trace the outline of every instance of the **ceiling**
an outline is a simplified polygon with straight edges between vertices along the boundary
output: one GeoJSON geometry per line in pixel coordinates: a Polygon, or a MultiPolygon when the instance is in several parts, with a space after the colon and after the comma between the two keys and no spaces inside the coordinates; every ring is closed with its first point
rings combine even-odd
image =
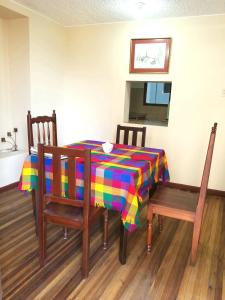
{"type": "Polygon", "coordinates": [[[42,14],[65,26],[70,26],[90,24],[103,23],[130,21],[142,18],[142,19],[163,18],[206,15],[221,14],[225,14],[225,0],[16,0],[14,1],[42,14]]]}

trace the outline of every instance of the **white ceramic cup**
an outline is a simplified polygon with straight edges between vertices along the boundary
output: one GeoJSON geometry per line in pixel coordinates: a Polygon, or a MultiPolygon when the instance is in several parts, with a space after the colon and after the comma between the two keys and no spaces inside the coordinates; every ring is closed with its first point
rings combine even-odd
{"type": "Polygon", "coordinates": [[[110,153],[111,152],[113,148],[113,144],[112,144],[108,142],[104,143],[103,142],[102,147],[104,152],[106,153],[110,153]]]}

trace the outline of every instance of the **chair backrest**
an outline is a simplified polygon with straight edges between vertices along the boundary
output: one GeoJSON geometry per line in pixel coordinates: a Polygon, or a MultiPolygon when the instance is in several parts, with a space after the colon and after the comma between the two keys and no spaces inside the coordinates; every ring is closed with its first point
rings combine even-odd
{"type": "Polygon", "coordinates": [[[129,136],[130,132],[132,135],[132,139],[131,144],[134,146],[139,146],[137,145],[138,141],[138,133],[142,134],[141,135],[141,147],[144,147],[145,145],[146,131],[146,127],[136,127],[117,125],[117,126],[116,143],[119,144],[121,139],[121,131],[125,132],[124,133],[123,138],[121,143],[127,145],[129,144],[129,136]]]}
{"type": "Polygon", "coordinates": [[[45,202],[50,202],[61,203],[61,204],[80,207],[83,207],[84,221],[88,219],[90,202],[90,188],[91,168],[90,149],[86,149],[82,150],[66,148],[62,147],[50,146],[45,146],[42,144],[38,144],[38,185],[40,204],[40,214],[43,208],[45,202]],[[46,172],[45,171],[45,158],[46,154],[51,154],[52,158],[52,171],[53,175],[52,182],[52,194],[46,194],[45,187],[46,172]],[[76,187],[77,183],[76,176],[76,168],[77,162],[84,165],[83,179],[84,193],[84,197],[83,201],[76,199],[76,187]],[[68,176],[68,197],[62,194],[62,176],[66,176],[64,175],[68,176]],[[69,167],[65,168],[65,163],[67,163],[69,167]],[[78,158],[82,158],[78,161],[78,158]]]}
{"type": "Polygon", "coordinates": [[[54,109],[52,115],[53,116],[42,116],[32,117],[30,111],[28,111],[27,118],[28,143],[28,149],[30,154],[31,152],[31,147],[34,147],[34,142],[37,141],[37,143],[43,143],[49,145],[57,146],[57,131],[56,114],[54,109]],[[35,140],[34,137],[34,133],[37,135],[35,140]],[[36,128],[34,129],[35,124],[36,128]]]}
{"type": "Polygon", "coordinates": [[[216,133],[217,127],[217,123],[214,123],[214,125],[211,130],[210,138],[208,146],[207,154],[206,156],[204,168],[201,183],[200,190],[197,207],[196,210],[196,218],[198,218],[201,220],[203,213],[204,206],[205,202],[208,184],[211,166],[213,152],[215,140],[216,133]]]}

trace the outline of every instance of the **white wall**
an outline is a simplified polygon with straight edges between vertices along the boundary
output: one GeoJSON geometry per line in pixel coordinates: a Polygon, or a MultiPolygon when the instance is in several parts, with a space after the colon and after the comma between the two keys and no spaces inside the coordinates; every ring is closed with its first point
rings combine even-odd
{"type": "MultiPolygon", "coordinates": [[[[29,44],[28,40],[29,36],[28,29],[28,18],[20,18],[18,19],[1,19],[0,50],[1,79],[0,110],[1,117],[0,118],[0,137],[6,137],[6,133],[13,130],[13,128],[18,128],[17,141],[19,148],[23,148],[26,143],[25,133],[26,127],[24,123],[24,116],[30,100],[30,86],[29,82],[30,78],[29,69],[29,44]]],[[[10,147],[9,143],[0,143],[0,149],[10,147]]]]}
{"type": "MultiPolygon", "coordinates": [[[[22,15],[27,18],[27,29],[23,28],[23,34],[18,28],[15,32],[16,23],[26,22],[19,19],[7,21],[11,23],[11,36],[14,40],[12,47],[12,53],[18,58],[18,54],[26,53],[27,63],[19,59],[13,68],[13,77],[17,79],[17,82],[24,82],[25,78],[17,75],[15,71],[24,66],[29,73],[29,89],[27,89],[27,95],[23,90],[24,95],[22,103],[18,100],[18,94],[13,93],[13,104],[7,99],[7,105],[9,105],[10,114],[19,116],[20,122],[18,136],[22,138],[20,148],[27,148],[27,139],[26,118],[27,110],[31,109],[32,115],[38,115],[43,114],[47,115],[51,114],[53,109],[56,109],[58,124],[58,130],[59,140],[63,133],[62,125],[64,122],[64,116],[60,115],[59,112],[63,106],[64,84],[64,75],[66,40],[65,30],[63,27],[49,19],[27,9],[22,6],[18,5],[14,2],[6,0],[0,0],[0,5],[4,6],[22,15]],[[24,30],[27,30],[27,34],[28,48],[26,43],[24,44],[25,38],[24,30]],[[14,26],[14,31],[12,30],[14,26]]],[[[0,50],[0,67],[1,65],[1,48],[0,50]]],[[[1,35],[0,37],[0,49],[1,47],[1,35]]],[[[0,25],[0,33],[1,31],[1,23],[0,25]]],[[[19,92],[22,95],[21,89],[19,92]]]]}
{"type": "Polygon", "coordinates": [[[68,29],[68,48],[66,80],[66,94],[64,112],[74,122],[65,122],[64,143],[86,138],[115,140],[116,125],[124,120],[125,86],[126,81],[139,80],[153,80],[173,81],[169,122],[169,127],[147,126],[147,146],[160,147],[165,148],[168,159],[171,181],[184,184],[199,185],[211,127],[214,121],[218,121],[218,130],[209,186],[214,189],[225,190],[225,157],[223,153],[225,148],[224,132],[225,128],[225,97],[221,97],[224,88],[225,68],[225,16],[214,16],[212,17],[181,18],[139,23],[125,23],[78,27],[68,29]],[[172,37],[172,44],[169,74],[129,74],[130,38],[172,37]]]}
{"type": "Polygon", "coordinates": [[[29,17],[30,23],[30,62],[31,100],[30,98],[31,111],[33,115],[51,115],[54,108],[56,111],[58,126],[57,125],[59,144],[64,133],[64,125],[67,120],[67,116],[62,114],[64,103],[64,72],[66,52],[65,53],[66,45],[66,40],[65,29],[59,25],[49,20],[35,15],[29,17]]]}
{"type": "Polygon", "coordinates": [[[169,122],[169,127],[148,126],[147,146],[161,147],[165,149],[167,154],[171,177],[171,181],[199,186],[210,129],[214,121],[219,122],[211,175],[209,186],[214,189],[225,190],[225,160],[224,155],[225,141],[224,137],[225,123],[225,98],[221,96],[224,88],[225,68],[225,15],[220,16],[170,19],[158,21],[123,23],[68,28],[64,28],[57,24],[9,1],[0,0],[0,4],[16,11],[28,17],[29,21],[29,35],[30,95],[30,100],[25,110],[31,108],[33,114],[51,113],[52,109],[56,109],[58,122],[59,138],[59,143],[64,144],[86,138],[115,141],[116,125],[124,120],[126,81],[148,80],[173,81],[169,122]],[[172,44],[169,74],[129,74],[130,40],[134,38],[144,38],[172,37],[172,44]]]}
{"type": "Polygon", "coordinates": [[[30,86],[29,53],[29,37],[28,18],[20,18],[22,19],[9,20],[4,22],[7,22],[8,44],[8,57],[9,79],[9,105],[10,109],[12,126],[6,130],[10,131],[14,128],[18,128],[17,139],[17,144],[20,149],[26,149],[27,138],[25,133],[27,129],[26,128],[26,124],[24,121],[24,117],[27,112],[27,108],[30,104],[30,86]]]}
{"type": "MultiPolygon", "coordinates": [[[[9,91],[9,85],[8,76],[9,78],[8,69],[8,37],[6,33],[5,24],[5,23],[1,18],[0,20],[0,126],[0,135],[1,137],[5,135],[6,131],[8,131],[12,124],[11,111],[10,113],[9,91]]],[[[3,145],[0,145],[0,149],[1,147],[3,145]]]]}
{"type": "MultiPolygon", "coordinates": [[[[26,118],[27,112],[30,108],[33,115],[43,114],[47,115],[51,114],[53,109],[56,109],[58,124],[58,129],[59,143],[63,132],[64,116],[60,113],[63,102],[64,66],[65,50],[66,44],[65,39],[66,37],[64,28],[52,21],[20,6],[11,1],[4,0],[0,0],[0,5],[17,12],[25,17],[22,19],[0,20],[0,119],[0,133],[3,137],[7,131],[12,129],[18,126],[18,143],[19,149],[27,149],[27,133],[26,118]]],[[[0,186],[12,183],[20,178],[18,175],[21,171],[21,156],[17,155],[1,158],[1,166],[10,166],[10,173],[5,170],[8,168],[2,168],[0,174],[0,186]]],[[[0,148],[4,148],[5,144],[0,144],[0,148]]]]}

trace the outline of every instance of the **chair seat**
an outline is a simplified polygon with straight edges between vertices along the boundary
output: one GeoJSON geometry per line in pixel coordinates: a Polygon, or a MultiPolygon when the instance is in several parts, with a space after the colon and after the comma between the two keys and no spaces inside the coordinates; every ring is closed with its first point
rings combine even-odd
{"type": "MultiPolygon", "coordinates": [[[[62,218],[65,220],[69,220],[76,223],[78,222],[82,223],[83,217],[83,210],[82,208],[66,205],[59,204],[57,203],[52,202],[47,204],[46,205],[44,211],[43,211],[45,216],[47,216],[57,218],[62,218]]],[[[103,213],[104,208],[98,207],[90,207],[90,209],[89,222],[90,222],[98,216],[103,213]]]]}
{"type": "Polygon", "coordinates": [[[195,193],[182,190],[173,189],[165,186],[160,186],[159,189],[150,199],[147,212],[147,219],[148,223],[147,228],[147,249],[150,253],[152,244],[153,222],[153,217],[156,213],[159,216],[158,221],[161,232],[162,228],[162,216],[174,218],[180,220],[188,221],[193,223],[193,234],[192,239],[191,258],[191,262],[193,265],[196,261],[198,244],[199,242],[201,228],[203,213],[207,192],[208,183],[211,165],[214,146],[217,126],[217,123],[215,123],[211,130],[209,142],[205,162],[199,193],[195,193]]]}
{"type": "Polygon", "coordinates": [[[197,205],[198,201],[198,193],[196,193],[180,190],[175,189],[163,186],[159,186],[158,188],[150,200],[150,203],[154,206],[158,206],[175,209],[185,211],[195,212],[196,210],[197,205]]]}
{"type": "MultiPolygon", "coordinates": [[[[50,223],[67,228],[74,228],[82,231],[82,274],[85,278],[88,277],[89,271],[90,242],[91,224],[97,221],[97,217],[104,216],[104,221],[103,226],[104,230],[103,237],[104,250],[107,248],[108,232],[108,212],[105,208],[99,207],[94,207],[90,206],[91,190],[91,149],[73,149],[65,147],[47,146],[40,143],[38,145],[38,181],[39,203],[39,212],[38,221],[39,229],[39,252],[40,266],[43,267],[46,261],[47,224],[50,223]],[[47,193],[45,187],[46,179],[46,172],[49,168],[46,168],[45,155],[47,153],[52,155],[51,164],[47,166],[52,168],[53,177],[52,180],[52,188],[51,193],[47,193]],[[74,199],[77,191],[77,182],[83,180],[83,200],[74,199]],[[62,176],[66,178],[68,197],[62,197],[62,189],[63,185],[62,176]],[[77,167],[77,158],[82,159],[82,171],[79,170],[81,176],[78,176],[77,167]],[[65,164],[62,164],[61,158],[62,156],[66,157],[66,162],[67,167],[65,169],[65,164]]],[[[65,237],[67,235],[65,229],[65,237]]]]}

